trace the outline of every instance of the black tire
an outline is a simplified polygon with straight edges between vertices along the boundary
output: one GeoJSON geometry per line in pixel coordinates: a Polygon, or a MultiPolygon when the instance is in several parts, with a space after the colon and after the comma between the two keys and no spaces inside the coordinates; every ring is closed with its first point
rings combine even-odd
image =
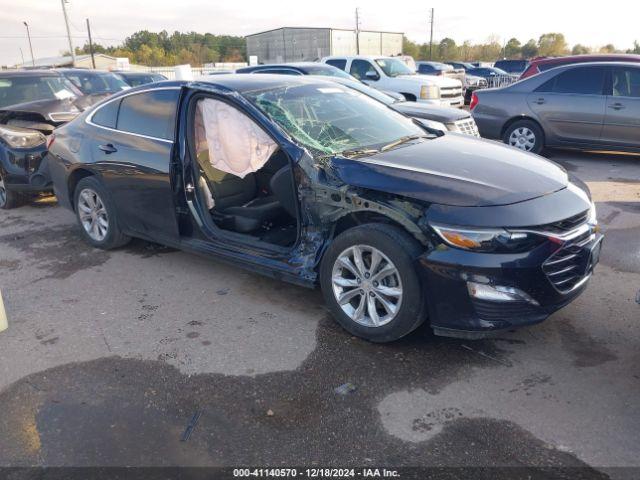
{"type": "Polygon", "coordinates": [[[418,242],[403,230],[395,226],[379,223],[371,223],[348,229],[335,238],[323,256],[320,271],[320,282],[326,304],[339,324],[352,334],[370,341],[382,343],[398,340],[414,330],[425,321],[427,314],[425,292],[415,268],[415,259],[423,250],[418,242]],[[357,322],[344,312],[337,299],[333,289],[332,275],[335,262],[344,251],[356,245],[362,245],[375,248],[387,256],[395,266],[400,277],[402,288],[402,299],[395,317],[386,324],[378,326],[366,326],[357,322]]]}
{"type": "Polygon", "coordinates": [[[7,210],[19,207],[25,204],[29,201],[30,197],[19,192],[13,191],[6,185],[2,181],[2,175],[0,172],[0,209],[7,210]]]}
{"type": "Polygon", "coordinates": [[[81,232],[85,240],[94,247],[106,250],[117,248],[126,244],[132,239],[128,236],[123,234],[118,223],[117,211],[114,203],[109,193],[97,177],[89,176],[80,180],[76,186],[74,193],[74,208],[81,232]],[[103,239],[98,240],[90,235],[83,225],[80,215],[79,200],[81,193],[86,190],[93,191],[98,196],[104,207],[108,221],[108,225],[103,239]]]}
{"type": "Polygon", "coordinates": [[[545,147],[545,137],[544,132],[538,123],[531,120],[518,120],[511,124],[506,130],[502,139],[505,144],[510,144],[511,135],[518,130],[525,129],[533,133],[535,140],[533,146],[530,150],[524,150],[536,154],[541,154],[545,147]]]}

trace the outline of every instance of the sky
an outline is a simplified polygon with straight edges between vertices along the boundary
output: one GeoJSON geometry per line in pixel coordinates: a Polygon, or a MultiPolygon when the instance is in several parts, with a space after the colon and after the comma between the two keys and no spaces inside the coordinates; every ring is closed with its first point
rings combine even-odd
{"type": "MultiPolygon", "coordinates": [[[[362,29],[404,32],[408,39],[421,43],[429,40],[429,8],[435,8],[434,40],[449,37],[460,43],[466,40],[481,42],[493,35],[504,41],[514,36],[523,42],[547,32],[563,32],[570,46],[576,43],[597,47],[611,43],[622,49],[631,48],[635,39],[640,41],[637,20],[640,15],[640,1],[612,2],[609,9],[603,1],[585,0],[534,0],[526,2],[452,0],[403,0],[399,2],[372,0],[325,0],[321,2],[300,0],[266,1],[262,0],[67,0],[72,40],[77,47],[86,41],[86,18],[90,19],[94,41],[106,45],[120,43],[127,36],[138,30],[194,31],[204,33],[243,35],[285,26],[353,28],[355,23],[355,9],[359,6],[362,29]]],[[[35,58],[55,56],[69,49],[60,0],[0,0],[0,65],[9,65],[21,62],[21,49],[26,61],[30,59],[29,46],[23,21],[28,22],[31,33],[35,58]]]]}

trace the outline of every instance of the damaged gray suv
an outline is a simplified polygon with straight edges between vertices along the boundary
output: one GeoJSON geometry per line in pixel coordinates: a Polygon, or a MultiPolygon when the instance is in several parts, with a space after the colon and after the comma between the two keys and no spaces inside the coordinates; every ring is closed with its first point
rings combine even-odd
{"type": "Polygon", "coordinates": [[[335,83],[276,75],[222,75],[194,82],[160,82],[119,93],[55,132],[48,158],[58,200],[75,212],[83,237],[96,248],[115,248],[136,237],[223,259],[256,272],[308,287],[321,286],[328,306],[338,322],[351,333],[376,342],[396,341],[427,321],[436,334],[472,338],[505,329],[537,323],[578,296],[585,288],[598,261],[601,241],[588,188],[557,165],[537,156],[461,134],[435,132],[366,95],[335,83]]]}

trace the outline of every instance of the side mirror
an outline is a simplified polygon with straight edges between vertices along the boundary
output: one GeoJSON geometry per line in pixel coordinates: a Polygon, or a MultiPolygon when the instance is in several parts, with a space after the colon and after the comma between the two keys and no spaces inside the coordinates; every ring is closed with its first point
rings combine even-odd
{"type": "Polygon", "coordinates": [[[371,81],[375,81],[379,80],[380,77],[379,76],[375,71],[371,70],[366,72],[365,77],[366,79],[371,81]]]}

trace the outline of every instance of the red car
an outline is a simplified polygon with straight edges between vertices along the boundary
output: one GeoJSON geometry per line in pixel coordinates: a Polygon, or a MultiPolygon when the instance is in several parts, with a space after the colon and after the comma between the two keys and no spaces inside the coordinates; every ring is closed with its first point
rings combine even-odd
{"type": "Polygon", "coordinates": [[[542,57],[531,60],[527,69],[523,72],[519,78],[521,80],[532,76],[549,69],[569,64],[589,62],[608,62],[613,61],[636,62],[640,63],[640,55],[632,54],[597,54],[595,55],[579,55],[560,57],[542,57]]]}

